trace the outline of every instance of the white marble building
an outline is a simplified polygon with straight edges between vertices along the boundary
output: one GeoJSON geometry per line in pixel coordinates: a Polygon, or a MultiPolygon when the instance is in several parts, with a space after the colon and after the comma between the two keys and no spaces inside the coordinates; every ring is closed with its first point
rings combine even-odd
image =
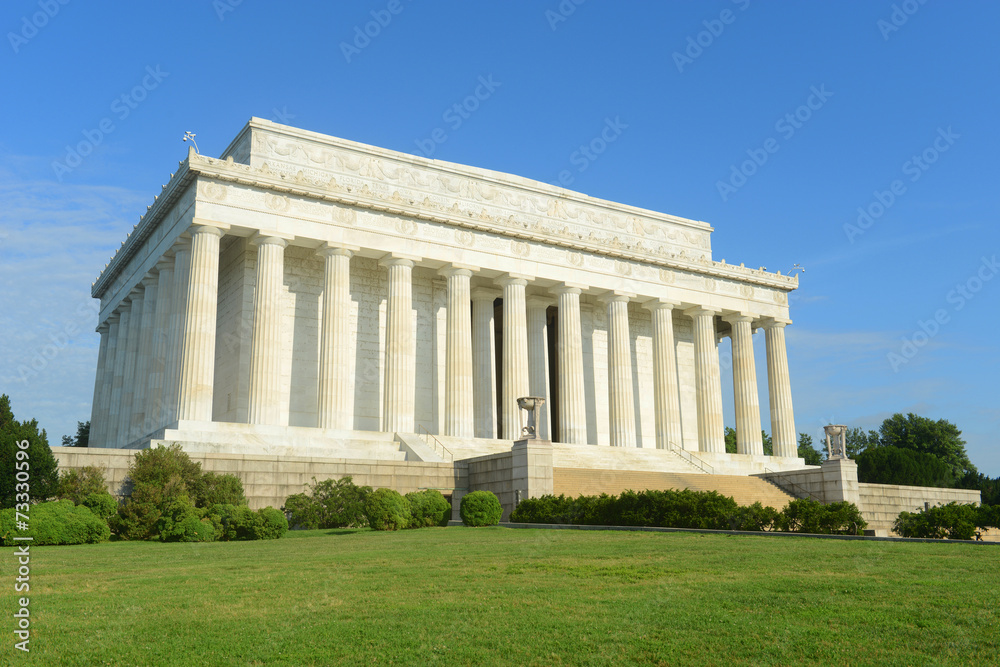
{"type": "Polygon", "coordinates": [[[539,434],[561,444],[653,450],[684,449],[717,462],[724,458],[719,346],[731,340],[739,454],[777,469],[799,467],[784,332],[796,278],[712,260],[709,224],[605,201],[512,175],[389,151],[253,118],[218,160],[191,151],[92,287],[100,301],[100,350],[93,404],[91,447],[137,448],[164,441],[179,441],[189,450],[377,459],[406,449],[415,458],[468,455],[506,450],[521,430],[515,398],[531,394],[548,398],[539,434]],[[758,381],[768,384],[775,457],[763,457],[758,381]],[[766,360],[755,361],[751,336],[761,328],[766,339],[766,360]]]}

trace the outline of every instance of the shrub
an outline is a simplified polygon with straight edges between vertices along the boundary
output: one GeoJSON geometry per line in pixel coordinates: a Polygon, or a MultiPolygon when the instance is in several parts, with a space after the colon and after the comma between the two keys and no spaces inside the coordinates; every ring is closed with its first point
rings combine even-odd
{"type": "Polygon", "coordinates": [[[352,477],[347,476],[337,480],[329,479],[318,483],[314,477],[307,493],[296,494],[289,496],[282,509],[289,515],[289,522],[292,526],[305,529],[359,527],[366,526],[365,504],[372,491],[370,486],[358,486],[353,483],[352,477]]]}
{"type": "Polygon", "coordinates": [[[150,483],[139,483],[134,486],[130,497],[120,504],[117,515],[112,517],[109,523],[113,532],[123,539],[130,540],[144,540],[150,538],[156,534],[158,523],[169,503],[187,497],[183,483],[178,478],[174,478],[163,487],[150,483]]]}
{"type": "Polygon", "coordinates": [[[270,506],[257,511],[261,518],[256,539],[278,539],[284,536],[288,529],[288,522],[283,512],[270,506]]]}
{"type": "Polygon", "coordinates": [[[985,523],[980,519],[992,517],[982,517],[980,507],[952,502],[945,505],[937,506],[915,513],[901,512],[894,523],[893,530],[903,537],[932,538],[940,539],[944,538],[970,540],[974,537],[976,526],[985,523]]]}
{"type": "Polygon", "coordinates": [[[825,505],[813,499],[797,499],[790,502],[779,515],[774,524],[778,529],[787,532],[796,532],[816,534],[862,534],[867,523],[862,517],[859,509],[852,503],[842,501],[825,505]]]}
{"type": "Polygon", "coordinates": [[[451,515],[451,505],[437,489],[427,489],[426,490],[408,493],[405,497],[409,504],[412,517],[409,526],[414,528],[446,525],[451,515]]]}
{"type": "Polygon", "coordinates": [[[191,499],[198,500],[202,473],[200,463],[193,462],[177,443],[166,447],[161,446],[136,452],[127,477],[136,485],[143,484],[151,484],[164,487],[169,483],[179,481],[183,484],[184,490],[191,499]]]}
{"type": "Polygon", "coordinates": [[[499,523],[503,511],[499,500],[496,495],[489,491],[474,491],[462,497],[460,508],[460,515],[463,522],[466,526],[477,527],[495,525],[499,523]]]}
{"type": "Polygon", "coordinates": [[[385,488],[374,490],[367,499],[364,506],[366,518],[371,528],[375,530],[396,530],[406,528],[409,524],[411,517],[409,504],[404,497],[394,490],[385,488]]]}
{"type": "Polygon", "coordinates": [[[170,502],[163,512],[157,525],[160,540],[166,542],[209,542],[215,540],[215,530],[211,520],[200,517],[196,509],[185,496],[170,502]]]}
{"type": "Polygon", "coordinates": [[[771,531],[780,513],[774,507],[764,506],[759,501],[749,506],[739,506],[731,518],[731,523],[733,530],[748,531],[771,531]]]}
{"type": "Polygon", "coordinates": [[[72,500],[77,505],[83,504],[84,499],[93,494],[103,493],[108,494],[107,487],[103,470],[95,466],[86,466],[79,469],[73,469],[59,473],[59,481],[56,493],[56,498],[72,500]]]}
{"type": "Polygon", "coordinates": [[[96,543],[109,539],[110,531],[107,524],[84,506],[76,506],[71,500],[59,500],[32,505],[28,513],[30,529],[26,532],[17,532],[15,510],[11,509],[0,511],[0,535],[5,546],[14,545],[14,535],[27,535],[33,537],[32,545],[50,545],[96,543]]]}
{"type": "Polygon", "coordinates": [[[239,477],[231,474],[219,474],[212,472],[205,472],[193,483],[194,489],[194,494],[192,498],[197,507],[207,508],[217,504],[246,505],[247,501],[242,482],[239,477]]]}
{"type": "Polygon", "coordinates": [[[88,508],[97,516],[107,523],[117,512],[119,504],[117,499],[105,490],[89,494],[79,504],[88,508]]]}

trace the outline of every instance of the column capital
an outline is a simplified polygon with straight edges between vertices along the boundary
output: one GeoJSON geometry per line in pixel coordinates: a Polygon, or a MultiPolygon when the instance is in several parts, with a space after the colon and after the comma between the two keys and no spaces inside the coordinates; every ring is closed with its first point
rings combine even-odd
{"type": "Polygon", "coordinates": [[[407,266],[411,268],[418,262],[421,261],[422,257],[414,255],[410,255],[398,253],[389,253],[381,258],[378,265],[386,267],[397,265],[402,266],[407,266]]]}
{"type": "Polygon", "coordinates": [[[713,316],[717,315],[721,312],[717,309],[703,306],[693,306],[680,311],[685,315],[693,319],[700,316],[706,316],[704,315],[713,316]]]}
{"type": "Polygon", "coordinates": [[[287,247],[288,243],[292,238],[287,235],[279,234],[266,231],[257,231],[249,239],[249,243],[254,246],[267,245],[280,245],[282,248],[287,247]]]}
{"type": "Polygon", "coordinates": [[[438,272],[440,276],[447,277],[454,275],[462,275],[470,277],[480,269],[476,266],[457,263],[451,263],[444,265],[438,272]]]}
{"type": "Polygon", "coordinates": [[[222,238],[229,229],[229,225],[224,223],[194,218],[188,232],[192,234],[212,234],[222,238]]]}
{"type": "Polygon", "coordinates": [[[668,310],[672,310],[680,306],[681,302],[657,298],[653,298],[642,303],[642,308],[652,311],[663,309],[668,310]]]}
{"type": "Polygon", "coordinates": [[[140,284],[145,288],[158,283],[158,276],[159,270],[155,267],[141,279],[140,284]]]}
{"type": "Polygon", "coordinates": [[[723,321],[733,324],[739,322],[747,322],[751,323],[756,319],[753,315],[741,312],[734,312],[722,316],[723,321]]]}
{"type": "Polygon", "coordinates": [[[552,299],[550,297],[538,295],[531,295],[526,298],[526,305],[529,309],[534,308],[546,308],[553,305],[552,299]]]}
{"type": "Polygon", "coordinates": [[[316,254],[322,257],[333,256],[344,256],[351,258],[361,249],[356,246],[346,245],[327,242],[323,242],[316,250],[316,254]]]}
{"type": "Polygon", "coordinates": [[[110,317],[103,322],[98,325],[95,330],[97,332],[103,334],[108,332],[110,328],[110,317]]]}
{"type": "Polygon", "coordinates": [[[157,272],[161,272],[165,270],[173,270],[174,266],[174,262],[173,258],[168,256],[165,253],[157,262],[154,267],[157,272]]]}
{"type": "Polygon", "coordinates": [[[116,310],[109,314],[107,318],[105,318],[104,323],[108,325],[115,324],[120,321],[120,313],[116,310]]]}
{"type": "Polygon", "coordinates": [[[779,328],[783,328],[787,325],[791,324],[793,320],[781,318],[764,317],[760,319],[760,326],[765,329],[779,328]]]}
{"type": "Polygon", "coordinates": [[[484,301],[486,300],[493,301],[501,296],[501,291],[493,288],[485,287],[476,287],[471,289],[471,297],[473,301],[484,301]]]}
{"type": "Polygon", "coordinates": [[[524,274],[508,273],[495,278],[495,283],[500,286],[513,285],[517,285],[526,286],[530,280],[534,280],[534,276],[524,274]]]}
{"type": "Polygon", "coordinates": [[[608,304],[616,302],[623,302],[627,303],[638,296],[633,293],[615,290],[614,290],[598,296],[596,300],[608,304]]]}
{"type": "Polygon", "coordinates": [[[190,235],[186,232],[178,237],[171,248],[166,252],[176,254],[177,252],[190,251],[191,249],[192,241],[190,235]]]}

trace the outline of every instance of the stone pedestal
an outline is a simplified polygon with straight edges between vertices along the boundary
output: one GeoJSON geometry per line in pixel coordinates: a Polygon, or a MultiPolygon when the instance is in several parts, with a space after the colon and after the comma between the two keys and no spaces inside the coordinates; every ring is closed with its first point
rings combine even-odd
{"type": "Polygon", "coordinates": [[[553,477],[553,458],[551,441],[535,439],[515,441],[511,451],[512,457],[512,486],[515,496],[515,502],[519,499],[532,498],[553,493],[554,486],[553,477]]]}
{"type": "Polygon", "coordinates": [[[821,467],[823,479],[823,501],[828,504],[833,502],[844,501],[851,502],[860,507],[861,501],[856,462],[849,459],[826,460],[821,467]]]}

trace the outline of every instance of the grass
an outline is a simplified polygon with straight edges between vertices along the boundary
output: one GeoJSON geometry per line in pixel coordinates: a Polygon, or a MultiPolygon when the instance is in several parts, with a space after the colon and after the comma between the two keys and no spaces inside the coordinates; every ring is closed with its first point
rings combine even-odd
{"type": "MultiPolygon", "coordinates": [[[[670,533],[435,528],[393,533],[345,530],[295,532],[278,541],[204,544],[117,543],[31,549],[31,654],[14,656],[12,632],[4,630],[4,664],[75,665],[269,665],[392,664],[493,665],[732,664],[996,664],[1000,626],[997,598],[998,549],[960,544],[895,543],[670,533]]],[[[2,591],[5,626],[12,627],[14,557],[9,549],[0,551],[4,563],[2,591]]]]}

